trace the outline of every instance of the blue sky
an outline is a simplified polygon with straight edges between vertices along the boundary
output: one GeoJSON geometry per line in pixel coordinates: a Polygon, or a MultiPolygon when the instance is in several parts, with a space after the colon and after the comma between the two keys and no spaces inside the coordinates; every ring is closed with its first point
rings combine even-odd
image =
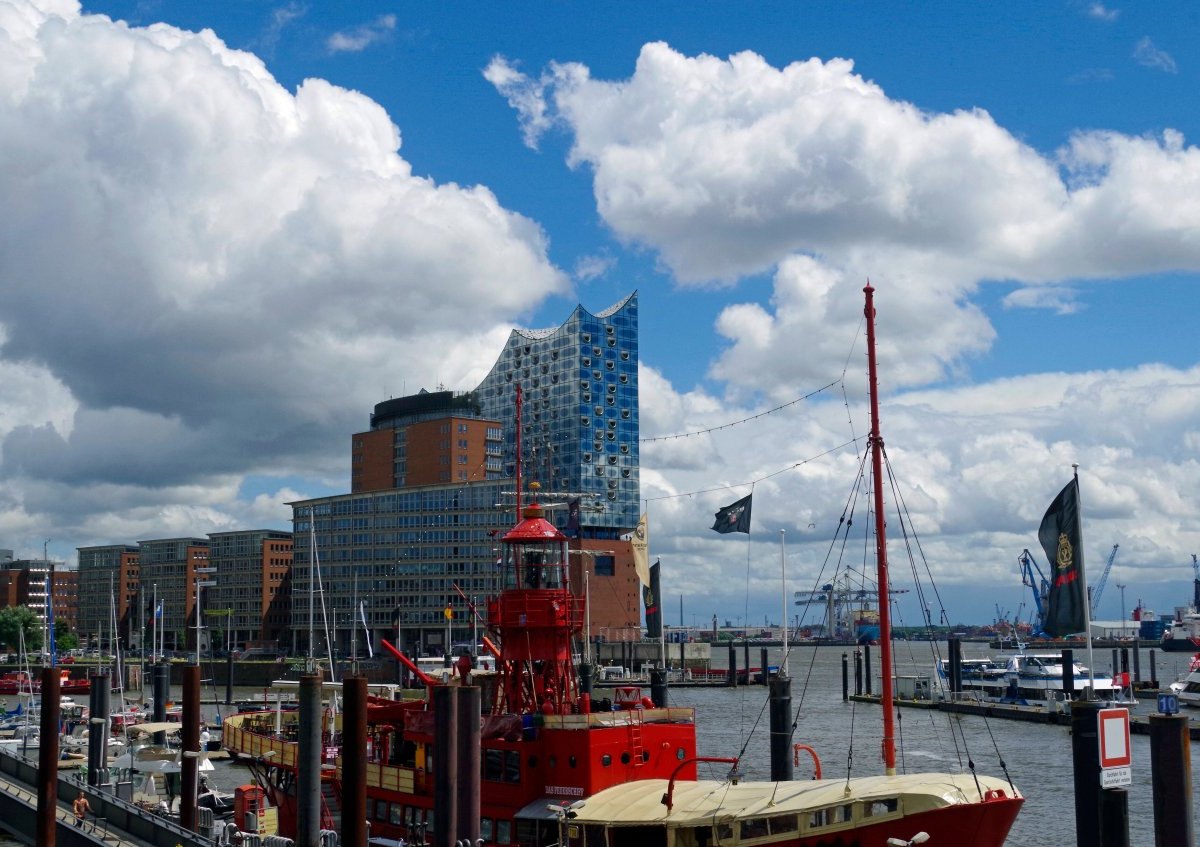
{"type": "Polygon", "coordinates": [[[346,489],[348,434],[365,426],[374,401],[438,384],[470,389],[488,368],[510,326],[555,326],[577,302],[599,311],[636,288],[641,294],[643,436],[694,432],[753,416],[845,375],[849,410],[833,395],[719,434],[645,448],[642,479],[661,556],[687,578],[697,606],[731,617],[772,613],[778,528],[794,539],[797,581],[818,578],[823,523],[843,499],[854,456],[804,463],[865,427],[858,320],[864,278],[878,285],[885,435],[934,571],[947,582],[952,616],[981,621],[1023,600],[1014,562],[1074,462],[1080,462],[1093,563],[1121,543],[1115,575],[1161,612],[1190,595],[1190,553],[1200,548],[1200,400],[1193,323],[1200,252],[1200,164],[1193,56],[1200,12],[1189,3],[893,3],[413,4],[0,1],[0,33],[9,44],[0,145],[7,225],[1,246],[0,546],[72,559],[77,546],[286,523],[285,500],[346,489]],[[706,531],[713,511],[753,487],[760,526],[743,549],[706,531]]]}

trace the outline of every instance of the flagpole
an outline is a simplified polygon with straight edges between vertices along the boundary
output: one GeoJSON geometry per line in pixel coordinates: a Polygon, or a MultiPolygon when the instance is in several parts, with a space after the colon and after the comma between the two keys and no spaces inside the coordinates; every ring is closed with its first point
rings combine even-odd
{"type": "Polygon", "coordinates": [[[1078,553],[1080,564],[1080,575],[1083,582],[1082,591],[1086,641],[1088,658],[1088,672],[1089,688],[1087,699],[1096,699],[1094,683],[1095,668],[1091,627],[1090,602],[1090,597],[1088,593],[1082,529],[1082,502],[1079,490],[1078,463],[1072,463],[1076,492],[1076,509],[1078,546],[1078,553]]]}

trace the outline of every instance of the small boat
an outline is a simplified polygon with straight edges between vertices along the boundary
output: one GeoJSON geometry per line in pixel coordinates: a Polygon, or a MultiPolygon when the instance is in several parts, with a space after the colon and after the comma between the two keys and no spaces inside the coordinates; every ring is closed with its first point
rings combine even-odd
{"type": "Polygon", "coordinates": [[[1196,653],[1191,659],[1188,671],[1182,678],[1170,685],[1170,690],[1177,695],[1179,702],[1187,707],[1200,708],[1200,653],[1196,653]]]}

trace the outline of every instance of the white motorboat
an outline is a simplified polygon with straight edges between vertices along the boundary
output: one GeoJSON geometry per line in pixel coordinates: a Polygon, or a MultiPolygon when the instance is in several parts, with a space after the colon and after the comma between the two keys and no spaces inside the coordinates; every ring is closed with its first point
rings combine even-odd
{"type": "MultiPolygon", "coordinates": [[[[1018,703],[1062,702],[1066,699],[1063,691],[1064,675],[1062,653],[1021,653],[1009,657],[1004,674],[1005,689],[1001,700],[1018,703]]],[[[1111,674],[1098,672],[1092,673],[1078,661],[1072,661],[1072,674],[1073,700],[1084,696],[1085,689],[1090,686],[1094,693],[1092,698],[1104,702],[1132,707],[1137,703],[1128,684],[1127,674],[1120,674],[1116,680],[1111,674]]]]}

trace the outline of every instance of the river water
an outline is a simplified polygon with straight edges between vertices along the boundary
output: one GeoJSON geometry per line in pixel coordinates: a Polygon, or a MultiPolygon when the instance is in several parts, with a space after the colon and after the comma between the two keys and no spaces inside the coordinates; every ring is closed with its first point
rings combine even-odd
{"type": "MultiPolygon", "coordinates": [[[[959,771],[970,757],[978,772],[1002,777],[1001,757],[1011,780],[1027,799],[1006,844],[1016,847],[1058,847],[1075,844],[1073,784],[1070,737],[1068,727],[954,715],[919,709],[900,709],[897,722],[897,765],[900,772],[959,771]]],[[[880,744],[882,734],[879,706],[841,700],[842,654],[853,648],[794,648],[788,663],[792,684],[793,713],[799,716],[794,742],[812,745],[819,753],[824,777],[861,776],[881,773],[880,744]]],[[[671,688],[670,705],[696,707],[700,755],[741,756],[743,779],[768,779],[770,774],[767,689],[761,686],[734,688],[671,688]]],[[[1154,844],[1149,738],[1136,734],[1132,737],[1133,783],[1128,790],[1131,846],[1154,844]]],[[[926,673],[934,666],[930,643],[896,644],[896,673],[926,673]]],[[[210,777],[215,786],[229,791],[250,779],[246,769],[223,762],[210,777]]],[[[1157,676],[1164,685],[1186,669],[1189,655],[1157,653],[1157,676]]],[[[795,779],[811,778],[814,767],[806,755],[795,768],[795,779]]],[[[704,778],[723,778],[729,767],[725,765],[701,765],[704,778]]],[[[984,644],[963,644],[967,657],[991,655],[984,644]]],[[[1097,670],[1109,670],[1111,651],[1096,650],[1097,670]]],[[[1200,756],[1192,755],[1192,785],[1200,789],[1200,756]]],[[[872,648],[873,690],[878,691],[878,648],[872,648]]],[[[202,711],[215,722],[223,708],[205,704],[202,711]]],[[[1141,653],[1142,676],[1149,679],[1149,650],[1141,653]]],[[[714,650],[713,667],[724,667],[726,652],[714,650]]],[[[1194,818],[1200,825],[1200,791],[1194,791],[1194,818]]],[[[782,650],[774,647],[768,654],[769,664],[779,663],[782,650]]],[[[1143,700],[1135,713],[1152,713],[1155,704],[1143,700]]],[[[751,665],[759,665],[759,648],[751,647],[751,665]]],[[[236,688],[236,697],[252,696],[259,692],[236,688]]],[[[205,698],[225,694],[204,689],[205,698]]],[[[1086,661],[1083,651],[1076,651],[1076,658],[1086,661]]],[[[739,666],[745,655],[738,649],[739,666]]]]}

